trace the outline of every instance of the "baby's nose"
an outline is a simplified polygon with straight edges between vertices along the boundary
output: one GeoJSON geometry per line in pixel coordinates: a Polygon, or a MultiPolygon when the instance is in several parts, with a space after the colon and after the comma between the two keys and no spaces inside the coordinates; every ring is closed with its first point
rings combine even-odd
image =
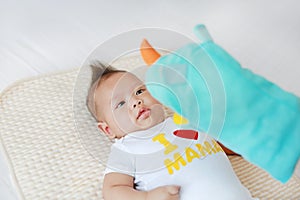
{"type": "Polygon", "coordinates": [[[133,105],[133,108],[136,108],[137,106],[142,104],[142,100],[138,99],[133,105]]]}

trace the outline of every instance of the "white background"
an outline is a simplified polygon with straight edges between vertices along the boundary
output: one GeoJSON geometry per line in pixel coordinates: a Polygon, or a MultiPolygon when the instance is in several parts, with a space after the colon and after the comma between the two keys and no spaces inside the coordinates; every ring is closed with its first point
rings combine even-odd
{"type": "MultiPolygon", "coordinates": [[[[216,42],[229,52],[246,67],[274,82],[283,88],[300,96],[300,11],[300,3],[296,0],[226,0],[192,0],[188,1],[162,0],[153,0],[149,1],[133,0],[124,1],[120,0],[103,1],[99,0],[54,0],[32,1],[0,0],[0,91],[15,81],[23,78],[80,66],[83,61],[95,47],[111,37],[123,32],[138,28],[149,27],[168,28],[194,38],[192,31],[193,26],[200,23],[205,24],[216,42]]],[[[0,199],[17,199],[15,194],[4,159],[0,156],[0,199]]]]}

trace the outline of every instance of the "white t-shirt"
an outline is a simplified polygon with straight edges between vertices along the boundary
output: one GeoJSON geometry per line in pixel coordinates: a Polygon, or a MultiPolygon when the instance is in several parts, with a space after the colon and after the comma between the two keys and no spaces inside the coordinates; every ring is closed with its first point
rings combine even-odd
{"type": "Polygon", "coordinates": [[[226,155],[219,145],[214,140],[204,133],[200,133],[190,130],[186,135],[193,133],[199,134],[193,139],[182,138],[182,134],[183,130],[173,122],[172,118],[168,118],[163,122],[147,130],[134,132],[127,135],[123,138],[116,141],[112,146],[105,173],[115,172],[124,173],[134,177],[134,181],[137,190],[147,191],[163,185],[181,185],[180,196],[180,200],[197,200],[201,199],[218,200],[247,200],[253,199],[248,191],[240,182],[237,176],[236,176],[226,155]]]}

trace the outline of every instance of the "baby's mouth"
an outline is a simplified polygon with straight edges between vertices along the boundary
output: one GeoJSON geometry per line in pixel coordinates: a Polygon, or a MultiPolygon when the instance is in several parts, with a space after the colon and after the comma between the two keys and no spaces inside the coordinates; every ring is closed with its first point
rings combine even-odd
{"type": "Polygon", "coordinates": [[[145,119],[149,117],[150,115],[150,109],[146,108],[141,108],[139,111],[137,118],[138,119],[145,119]]]}

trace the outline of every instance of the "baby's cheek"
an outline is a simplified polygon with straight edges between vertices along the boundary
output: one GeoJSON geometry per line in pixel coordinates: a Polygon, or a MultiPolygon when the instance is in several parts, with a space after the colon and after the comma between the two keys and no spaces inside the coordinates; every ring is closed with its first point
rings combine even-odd
{"type": "Polygon", "coordinates": [[[156,122],[159,122],[164,119],[165,113],[165,108],[160,104],[155,104],[151,107],[152,115],[152,116],[156,122]]]}
{"type": "Polygon", "coordinates": [[[129,132],[133,130],[131,130],[132,128],[134,123],[133,122],[133,118],[131,117],[129,112],[121,112],[114,115],[116,124],[120,130],[124,131],[125,132],[129,132]]]}
{"type": "Polygon", "coordinates": [[[144,103],[149,103],[147,104],[151,103],[151,104],[155,103],[159,103],[158,99],[157,101],[148,91],[146,92],[142,95],[142,100],[143,98],[144,103]]]}

